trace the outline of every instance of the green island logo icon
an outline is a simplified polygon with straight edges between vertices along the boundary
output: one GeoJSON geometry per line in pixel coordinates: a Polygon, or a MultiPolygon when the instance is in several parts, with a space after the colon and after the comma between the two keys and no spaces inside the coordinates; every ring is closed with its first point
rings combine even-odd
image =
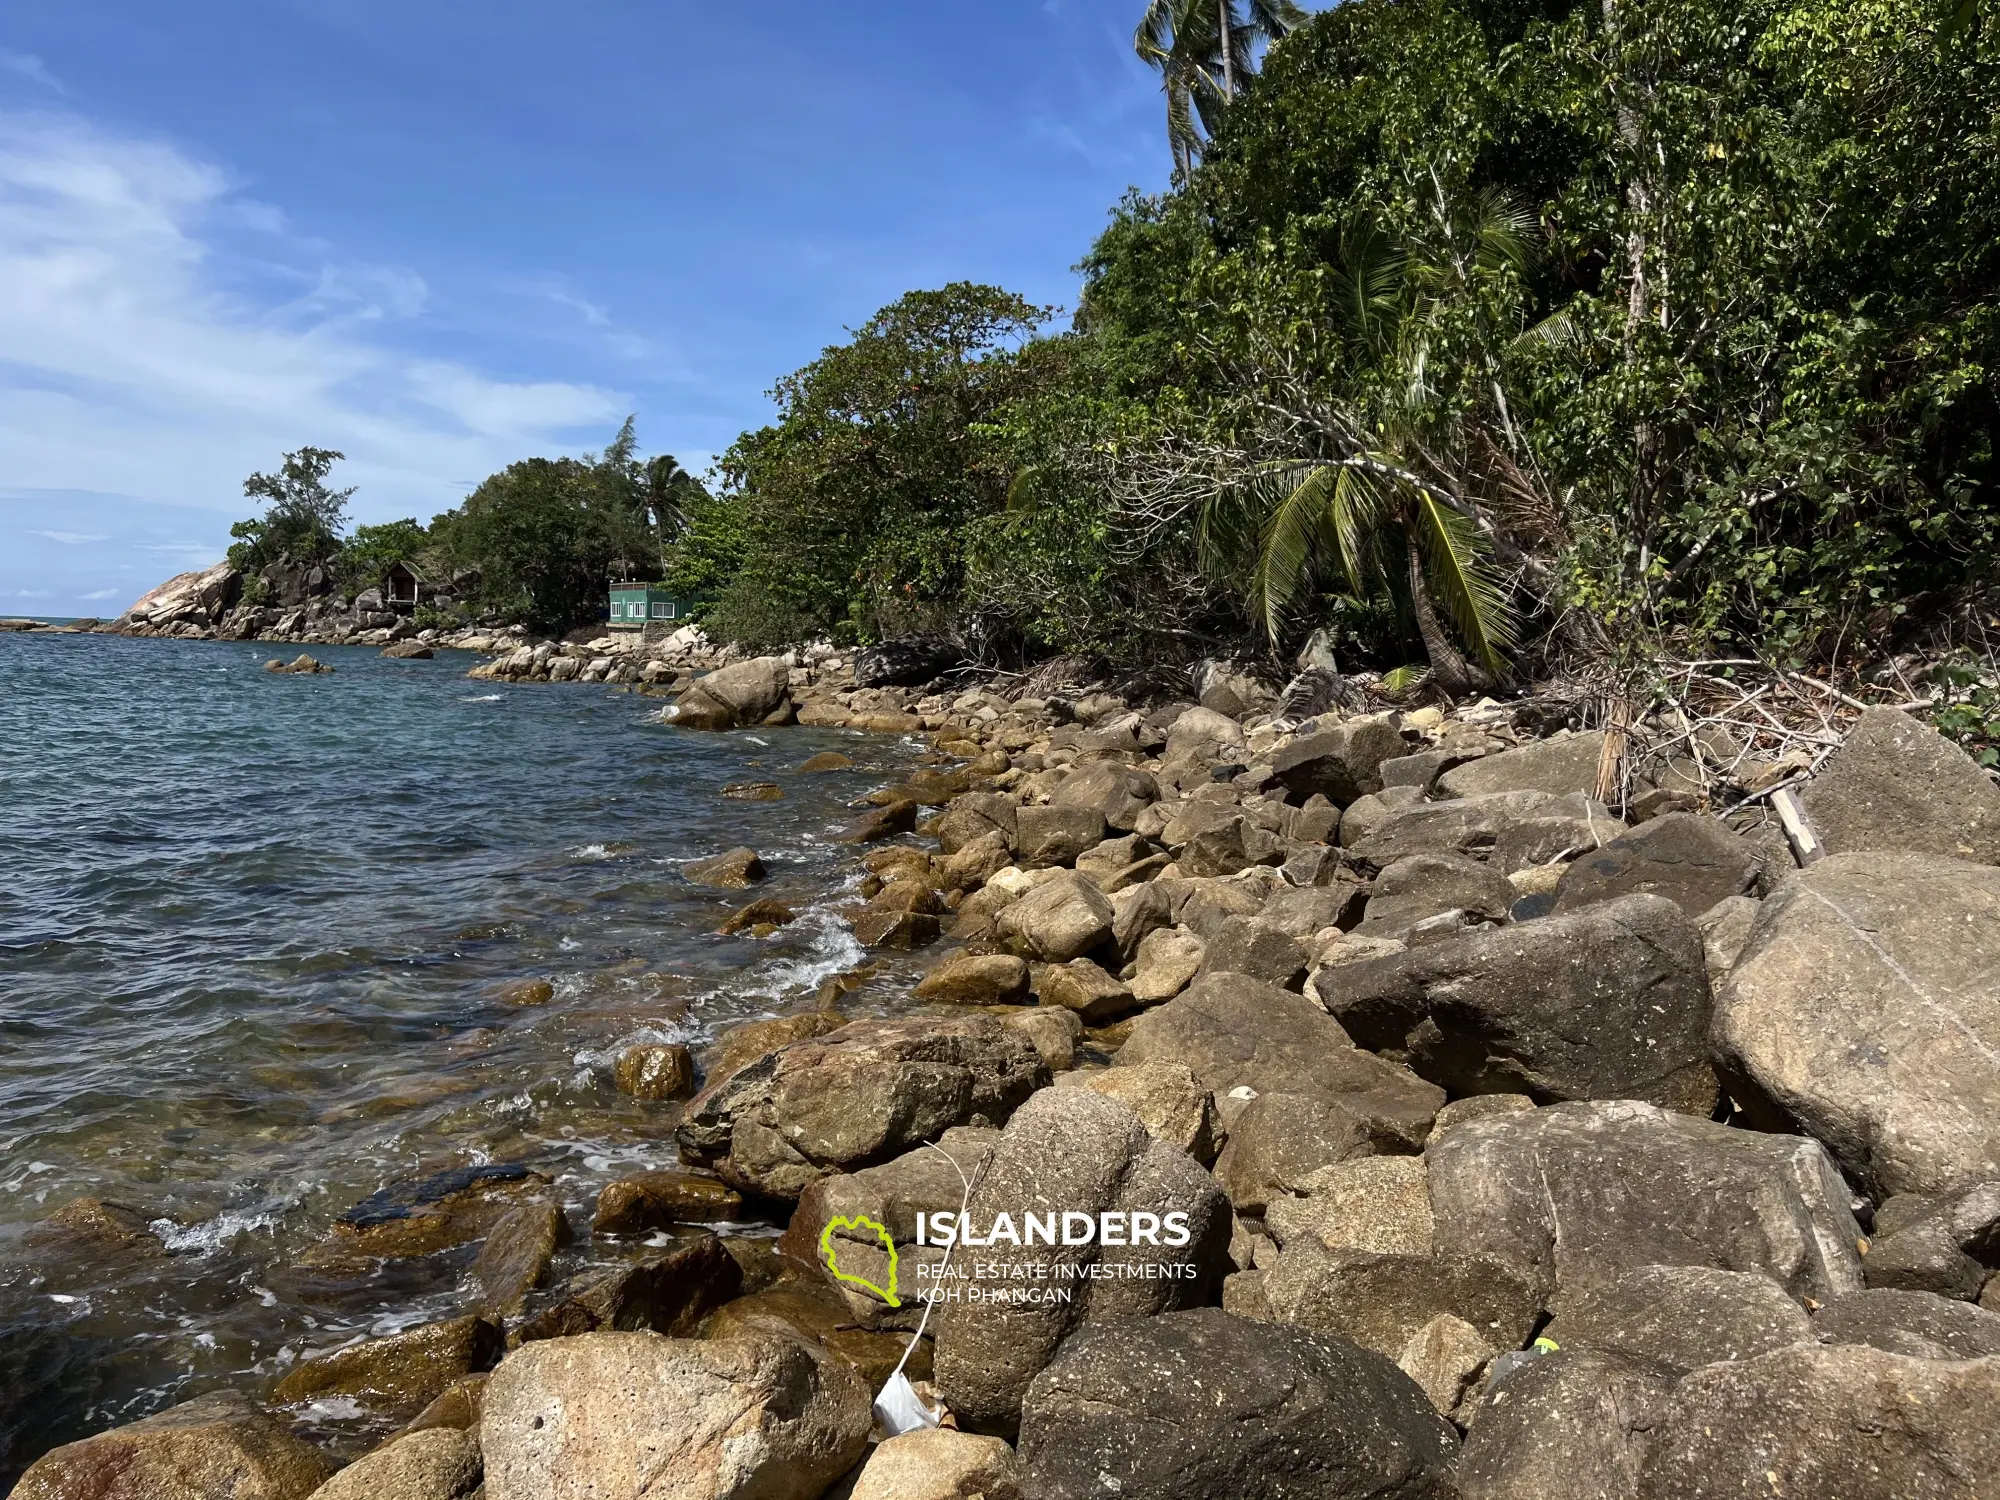
{"type": "Polygon", "coordinates": [[[838,1282],[870,1292],[883,1299],[888,1306],[898,1309],[901,1305],[897,1292],[898,1254],[891,1235],[885,1226],[865,1216],[835,1218],[826,1225],[820,1237],[819,1250],[828,1270],[838,1282]],[[860,1230],[872,1232],[886,1251],[888,1259],[887,1288],[879,1286],[864,1277],[842,1271],[838,1265],[834,1235],[840,1230],[860,1230]]]}

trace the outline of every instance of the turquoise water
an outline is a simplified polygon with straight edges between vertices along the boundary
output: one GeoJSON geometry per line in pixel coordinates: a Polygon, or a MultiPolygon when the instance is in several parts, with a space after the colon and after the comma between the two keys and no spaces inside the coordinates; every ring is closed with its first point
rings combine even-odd
{"type": "MultiPolygon", "coordinates": [[[[461,1165],[522,1161],[554,1177],[579,1214],[611,1176],[672,1161],[671,1120],[611,1088],[607,1063],[631,1040],[704,1041],[729,1023],[807,1006],[820,980],[862,959],[827,894],[853,872],[853,850],[829,842],[854,800],[916,753],[907,743],[801,729],[697,735],[647,721],[657,704],[597,686],[500,687],[465,679],[469,656],[396,663],[361,649],[315,648],[334,675],[284,678],[261,671],[270,646],[0,634],[0,1488],[41,1449],[221,1385],[256,1391],[293,1351],[441,1317],[463,1304],[454,1266],[407,1285],[315,1302],[288,1293],[285,1266],[343,1210],[392,1181],[461,1165]],[[54,1257],[23,1231],[82,1194],[118,1200],[157,1222],[169,1255],[54,1257]],[[773,869],[765,893],[799,906],[803,920],[765,941],[712,935],[742,896],[690,887],[680,862],[747,842],[773,869]],[[856,772],[805,778],[791,768],[826,747],[855,755],[856,772]],[[779,782],[783,802],[725,801],[720,788],[743,779],[779,782]],[[517,979],[548,979],[554,1001],[521,1008],[502,992],[517,979]]],[[[844,1003],[863,1012],[890,999],[888,980],[844,1003]]]]}

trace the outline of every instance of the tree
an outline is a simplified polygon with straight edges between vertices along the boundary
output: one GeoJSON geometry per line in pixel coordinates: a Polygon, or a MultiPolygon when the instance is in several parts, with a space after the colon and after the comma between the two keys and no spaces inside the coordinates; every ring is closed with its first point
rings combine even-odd
{"type": "Polygon", "coordinates": [[[245,496],[266,502],[264,515],[234,524],[230,535],[238,539],[228,552],[232,563],[242,569],[256,569],[276,562],[315,563],[325,561],[339,551],[347,504],[356,489],[332,490],[324,483],[333,466],[346,456],[337,451],[306,447],[285,455],[276,474],[254,473],[243,482],[245,496]]]}
{"type": "Polygon", "coordinates": [[[1254,71],[1256,46],[1281,40],[1306,20],[1307,13],[1291,0],[1247,0],[1247,14],[1239,15],[1239,0],[1150,0],[1133,39],[1138,56],[1161,73],[1168,111],[1168,134],[1178,177],[1186,181],[1203,144],[1195,119],[1212,133],[1223,109],[1235,101],[1241,82],[1254,71]]]}

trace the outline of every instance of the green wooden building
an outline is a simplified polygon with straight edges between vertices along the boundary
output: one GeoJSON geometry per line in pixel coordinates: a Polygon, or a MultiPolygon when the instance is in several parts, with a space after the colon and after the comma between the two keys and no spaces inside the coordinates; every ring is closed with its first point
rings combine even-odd
{"type": "Polygon", "coordinates": [[[690,612],[692,601],[679,598],[664,587],[656,584],[612,585],[609,595],[609,626],[614,630],[643,630],[650,626],[660,626],[670,630],[685,622],[690,612]]]}

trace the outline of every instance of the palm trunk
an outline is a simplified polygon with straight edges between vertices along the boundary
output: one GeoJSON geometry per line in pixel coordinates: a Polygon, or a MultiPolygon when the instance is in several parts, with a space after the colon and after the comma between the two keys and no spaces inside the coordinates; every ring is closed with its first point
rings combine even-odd
{"type": "Polygon", "coordinates": [[[1225,100],[1233,102],[1236,86],[1233,56],[1233,14],[1234,0],[1218,0],[1219,19],[1220,27],[1219,33],[1222,56],[1225,100]]]}
{"type": "Polygon", "coordinates": [[[1422,551],[1414,528],[1405,526],[1405,534],[1409,589],[1416,622],[1430,664],[1432,682],[1449,697],[1459,698],[1486,691],[1492,686],[1490,677],[1467,660],[1455,647],[1437,614],[1424,574],[1422,551]]]}

